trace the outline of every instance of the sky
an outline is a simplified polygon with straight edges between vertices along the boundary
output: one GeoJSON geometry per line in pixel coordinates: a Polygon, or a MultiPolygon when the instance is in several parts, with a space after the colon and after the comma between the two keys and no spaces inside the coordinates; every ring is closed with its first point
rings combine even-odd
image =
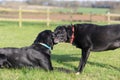
{"type": "MultiPolygon", "coordinates": [[[[120,1],[120,0],[55,0],[58,1],[120,1]]],[[[26,1],[24,0],[5,0],[8,1],[26,1]]],[[[0,0],[1,1],[6,1],[4,0],[0,0]]]]}
{"type": "Polygon", "coordinates": [[[26,1],[24,0],[0,0],[1,1],[26,1]]]}
{"type": "Polygon", "coordinates": [[[56,0],[59,1],[120,1],[120,0],[56,0]]]}

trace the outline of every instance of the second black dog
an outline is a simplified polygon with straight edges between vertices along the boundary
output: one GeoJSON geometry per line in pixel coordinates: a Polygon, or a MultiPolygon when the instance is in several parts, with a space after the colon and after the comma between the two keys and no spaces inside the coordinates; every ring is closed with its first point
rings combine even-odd
{"type": "Polygon", "coordinates": [[[2,67],[6,67],[19,68],[24,67],[35,67],[42,68],[46,70],[53,70],[53,69],[50,56],[51,55],[51,51],[49,51],[53,48],[54,42],[52,35],[53,34],[50,30],[46,30],[44,31],[39,34],[38,35],[34,42],[31,46],[27,47],[19,48],[0,48],[0,65],[1,69],[2,67]]]}
{"type": "Polygon", "coordinates": [[[75,25],[59,26],[55,29],[54,34],[54,39],[56,43],[61,42],[68,42],[76,46],[77,47],[82,49],[82,55],[81,60],[79,64],[78,71],[78,73],[83,71],[83,67],[84,68],[90,53],[90,51],[99,51],[112,50],[120,47],[120,24],[112,25],[103,25],[103,26],[92,24],[75,24],[75,25]]]}

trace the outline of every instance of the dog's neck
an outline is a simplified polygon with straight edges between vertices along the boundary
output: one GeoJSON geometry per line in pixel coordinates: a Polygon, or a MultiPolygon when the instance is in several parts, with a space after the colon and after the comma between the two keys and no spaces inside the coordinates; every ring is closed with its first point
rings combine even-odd
{"type": "Polygon", "coordinates": [[[52,46],[51,46],[46,43],[40,42],[36,42],[38,43],[33,43],[33,45],[40,45],[50,50],[52,49],[52,46]]]}
{"type": "Polygon", "coordinates": [[[74,30],[74,25],[72,25],[72,33],[70,41],[71,45],[73,43],[75,36],[74,38],[74,34],[75,28],[74,30]]]}
{"type": "Polygon", "coordinates": [[[41,45],[49,49],[50,51],[51,49],[52,48],[48,45],[44,43],[38,43],[41,45]]]}

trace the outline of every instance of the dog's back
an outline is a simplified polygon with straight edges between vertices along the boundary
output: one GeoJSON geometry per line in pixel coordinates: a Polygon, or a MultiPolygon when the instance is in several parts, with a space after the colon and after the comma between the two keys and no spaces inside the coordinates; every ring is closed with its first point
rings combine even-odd
{"type": "MultiPolygon", "coordinates": [[[[15,68],[15,67],[21,67],[24,66],[26,64],[26,66],[28,65],[28,66],[31,65],[32,66],[31,62],[29,61],[28,55],[30,55],[30,54],[28,50],[29,50],[29,47],[26,47],[26,48],[11,48],[9,47],[9,48],[0,48],[0,58],[2,60],[3,59],[3,55],[4,55],[4,58],[6,61],[4,61],[3,62],[1,61],[1,64],[3,64],[4,67],[4,63],[6,63],[5,65],[9,65],[9,67],[14,67],[15,68]],[[8,62],[6,63],[6,62],[8,62]],[[7,63],[9,63],[7,64],[7,63]],[[29,54],[28,53],[29,53],[29,54]]],[[[31,50],[31,53],[32,53],[32,50],[31,50]]]]}
{"type": "MultiPolygon", "coordinates": [[[[77,34],[80,38],[79,40],[82,45],[82,41],[83,39],[87,40],[89,37],[89,43],[90,41],[92,46],[91,50],[96,51],[100,51],[104,50],[115,49],[119,47],[120,47],[120,26],[119,24],[115,25],[104,25],[104,26],[92,24],[77,24],[77,26],[76,26],[78,31],[77,31],[78,33],[77,34]]],[[[87,43],[86,41],[85,44],[87,43]]]]}

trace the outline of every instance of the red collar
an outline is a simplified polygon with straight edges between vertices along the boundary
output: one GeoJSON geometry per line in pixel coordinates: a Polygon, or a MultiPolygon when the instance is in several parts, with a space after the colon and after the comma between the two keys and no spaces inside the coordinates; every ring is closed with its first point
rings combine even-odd
{"type": "Polygon", "coordinates": [[[75,29],[74,31],[74,26],[72,26],[72,35],[70,41],[71,45],[73,43],[74,37],[74,33],[75,29]]]}

